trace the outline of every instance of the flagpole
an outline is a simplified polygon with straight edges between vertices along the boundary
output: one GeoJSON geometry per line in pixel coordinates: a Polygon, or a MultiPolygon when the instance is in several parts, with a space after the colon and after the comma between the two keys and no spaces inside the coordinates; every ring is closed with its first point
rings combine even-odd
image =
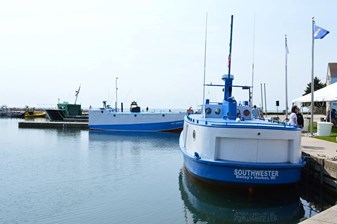
{"type": "Polygon", "coordinates": [[[312,21],[312,66],[311,83],[311,107],[310,111],[311,115],[310,124],[310,136],[313,137],[313,127],[314,121],[313,123],[314,116],[313,116],[314,98],[314,31],[315,21],[313,16],[312,21]]]}
{"type": "Polygon", "coordinates": [[[286,108],[286,120],[288,120],[288,89],[287,82],[288,84],[287,77],[287,69],[288,53],[287,39],[287,35],[285,35],[285,48],[286,52],[285,61],[285,94],[286,100],[285,98],[286,108]]]}

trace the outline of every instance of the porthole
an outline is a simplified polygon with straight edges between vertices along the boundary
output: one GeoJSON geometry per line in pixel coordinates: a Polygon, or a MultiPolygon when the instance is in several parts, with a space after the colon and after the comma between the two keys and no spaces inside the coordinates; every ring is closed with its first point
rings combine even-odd
{"type": "Polygon", "coordinates": [[[162,114],[162,117],[165,117],[165,114],[162,114]]]}
{"type": "Polygon", "coordinates": [[[205,111],[206,114],[210,114],[212,112],[211,108],[206,108],[205,111]]]}
{"type": "Polygon", "coordinates": [[[221,111],[220,108],[216,108],[214,112],[216,113],[214,114],[220,114],[221,111]]]}
{"type": "Polygon", "coordinates": [[[137,117],[137,114],[135,114],[134,117],[137,117]]]}

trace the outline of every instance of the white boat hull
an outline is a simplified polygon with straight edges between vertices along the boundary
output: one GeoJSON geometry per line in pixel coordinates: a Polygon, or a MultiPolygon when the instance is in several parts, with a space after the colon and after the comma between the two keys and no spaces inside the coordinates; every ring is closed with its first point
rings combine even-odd
{"type": "Polygon", "coordinates": [[[182,130],[184,113],[175,113],[171,112],[163,113],[141,112],[139,113],[125,112],[116,112],[111,109],[90,109],[89,112],[89,129],[101,130],[114,131],[133,131],[148,132],[171,131],[173,132],[182,130]]]}

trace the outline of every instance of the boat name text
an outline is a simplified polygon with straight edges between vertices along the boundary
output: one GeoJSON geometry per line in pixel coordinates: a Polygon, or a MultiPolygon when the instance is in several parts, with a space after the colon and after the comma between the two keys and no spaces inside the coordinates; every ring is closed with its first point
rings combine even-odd
{"type": "Polygon", "coordinates": [[[241,179],[245,179],[250,180],[248,179],[263,180],[275,180],[279,175],[278,171],[274,170],[256,170],[238,169],[234,169],[234,174],[236,178],[241,179]]]}

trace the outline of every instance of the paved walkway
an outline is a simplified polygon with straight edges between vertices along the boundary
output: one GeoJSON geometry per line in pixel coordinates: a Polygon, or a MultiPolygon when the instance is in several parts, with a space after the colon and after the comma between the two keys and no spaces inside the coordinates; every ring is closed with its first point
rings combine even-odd
{"type": "Polygon", "coordinates": [[[337,224],[336,213],[337,215],[337,205],[334,206],[316,215],[311,217],[304,221],[300,223],[302,224],[325,224],[323,223],[330,224],[337,224]]]}
{"type": "Polygon", "coordinates": [[[311,137],[309,137],[309,134],[303,134],[302,137],[302,151],[313,156],[321,157],[326,159],[337,163],[337,143],[335,143],[311,137]]]}

